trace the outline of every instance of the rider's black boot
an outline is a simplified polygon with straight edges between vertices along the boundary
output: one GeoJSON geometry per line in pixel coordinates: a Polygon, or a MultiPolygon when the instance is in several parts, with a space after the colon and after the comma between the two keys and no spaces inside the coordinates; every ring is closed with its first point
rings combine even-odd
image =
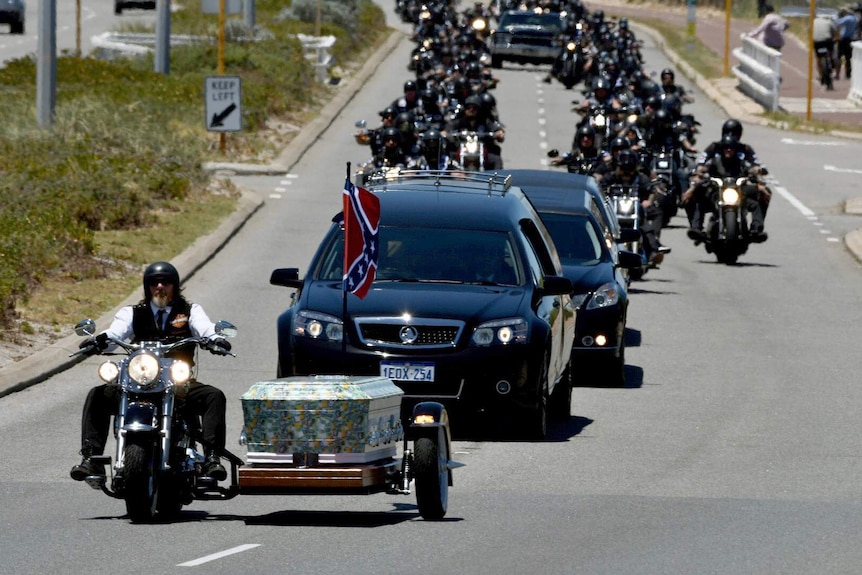
{"type": "Polygon", "coordinates": [[[105,470],[104,465],[100,463],[95,463],[90,460],[91,456],[96,455],[89,444],[85,443],[80,452],[83,457],[81,463],[73,467],[70,472],[71,478],[76,481],[82,481],[89,476],[105,476],[105,470]]]}
{"type": "Polygon", "coordinates": [[[210,451],[202,470],[203,475],[219,481],[225,480],[227,478],[227,474],[226,470],[222,464],[218,455],[215,451],[210,451]]]}

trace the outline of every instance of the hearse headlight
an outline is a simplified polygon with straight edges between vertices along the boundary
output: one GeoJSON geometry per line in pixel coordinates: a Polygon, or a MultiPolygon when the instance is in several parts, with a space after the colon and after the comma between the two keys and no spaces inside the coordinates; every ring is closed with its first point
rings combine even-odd
{"type": "Polygon", "coordinates": [[[507,345],[527,342],[528,330],[527,322],[522,318],[508,318],[484,323],[480,325],[475,329],[471,340],[473,345],[484,347],[494,345],[507,345]]]}
{"type": "Polygon", "coordinates": [[[293,332],[295,336],[332,341],[341,341],[343,336],[343,322],[338,318],[327,314],[305,310],[297,314],[295,319],[293,332]]]}
{"type": "Polygon", "coordinates": [[[586,308],[587,310],[604,308],[615,305],[619,302],[620,290],[618,285],[614,282],[609,282],[596,289],[586,308]]]}

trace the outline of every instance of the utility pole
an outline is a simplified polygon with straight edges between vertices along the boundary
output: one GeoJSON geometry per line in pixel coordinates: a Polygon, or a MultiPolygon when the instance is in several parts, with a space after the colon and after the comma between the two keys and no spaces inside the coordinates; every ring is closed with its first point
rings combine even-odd
{"type": "Polygon", "coordinates": [[[170,71],[170,37],[171,33],[170,8],[171,4],[170,0],[157,0],[156,42],[154,60],[154,68],[155,72],[168,76],[170,71]]]}
{"type": "Polygon", "coordinates": [[[39,11],[39,33],[37,51],[37,83],[36,104],[37,120],[40,128],[51,128],[54,122],[56,99],[56,0],[40,0],[39,11]]]}

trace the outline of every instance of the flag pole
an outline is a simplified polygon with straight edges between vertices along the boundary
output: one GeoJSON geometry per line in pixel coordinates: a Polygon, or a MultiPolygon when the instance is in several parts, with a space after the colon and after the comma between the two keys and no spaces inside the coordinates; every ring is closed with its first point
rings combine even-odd
{"type": "MultiPolygon", "coordinates": [[[[348,296],[347,281],[347,272],[348,268],[347,255],[347,240],[348,236],[347,231],[347,197],[342,191],[343,215],[343,271],[342,294],[342,357],[346,356],[347,348],[346,342],[348,326],[348,318],[347,314],[348,310],[347,301],[348,296]]],[[[349,160],[346,164],[346,178],[350,182],[351,166],[349,160]]]]}

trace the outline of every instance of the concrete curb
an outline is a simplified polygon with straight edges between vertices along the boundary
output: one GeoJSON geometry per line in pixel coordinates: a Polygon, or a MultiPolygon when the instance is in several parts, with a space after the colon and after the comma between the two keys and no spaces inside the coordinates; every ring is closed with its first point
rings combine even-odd
{"type": "MultiPolygon", "coordinates": [[[[383,61],[406,36],[400,31],[394,31],[356,73],[341,87],[331,101],[327,103],[316,118],[304,127],[282,152],[277,161],[269,165],[262,165],[216,162],[205,164],[205,169],[225,175],[272,175],[283,174],[291,170],[310,147],[333,122],[338,114],[356,95],[383,61]]],[[[0,397],[16,392],[41,382],[73,366],[82,360],[83,356],[70,358],[69,354],[77,350],[82,338],[73,335],[55,341],[51,346],[21,360],[0,368],[0,397]]],[[[235,212],[229,217],[212,233],[197,240],[172,261],[181,272],[185,279],[191,277],[209,261],[243,226],[265,202],[257,195],[242,189],[242,195],[235,212]]],[[[136,290],[117,307],[97,320],[97,325],[100,330],[107,327],[120,307],[138,302],[142,295],[136,290]]]]}

